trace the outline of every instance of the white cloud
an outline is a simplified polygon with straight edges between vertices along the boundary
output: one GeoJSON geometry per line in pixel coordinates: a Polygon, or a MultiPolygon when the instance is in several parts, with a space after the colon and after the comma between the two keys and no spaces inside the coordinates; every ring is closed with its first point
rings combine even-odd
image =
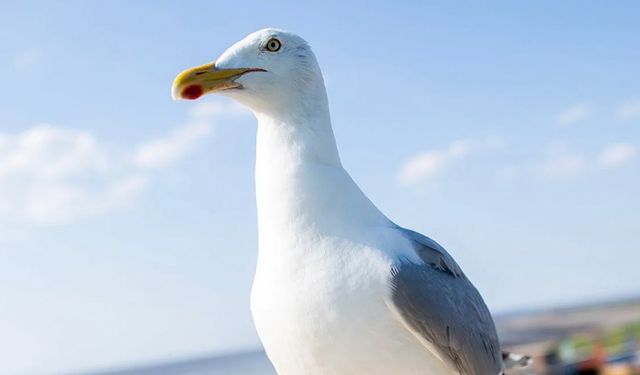
{"type": "Polygon", "coordinates": [[[31,47],[18,52],[14,57],[12,63],[13,67],[18,70],[26,70],[38,64],[42,59],[43,53],[39,48],[31,47]]]}
{"type": "Polygon", "coordinates": [[[591,113],[591,109],[587,106],[583,104],[576,104],[567,108],[561,112],[556,116],[556,121],[559,125],[566,126],[571,125],[584,120],[588,118],[591,113]]]}
{"type": "Polygon", "coordinates": [[[446,168],[476,152],[491,149],[495,149],[503,147],[504,143],[500,138],[491,137],[480,140],[466,139],[456,140],[450,143],[445,149],[423,152],[412,156],[405,161],[400,167],[397,178],[399,183],[403,185],[410,185],[418,183],[426,179],[434,177],[443,172],[446,168]]]}
{"type": "Polygon", "coordinates": [[[637,150],[635,146],[624,143],[617,143],[604,145],[598,152],[591,155],[572,151],[565,145],[561,143],[552,143],[547,149],[547,157],[543,162],[536,164],[536,169],[539,175],[546,178],[559,179],[572,179],[586,174],[595,172],[599,169],[608,169],[620,166],[632,160],[637,155],[637,150]]]}
{"type": "Polygon", "coordinates": [[[587,170],[587,159],[582,155],[574,152],[573,154],[561,155],[550,158],[539,165],[539,170],[542,175],[547,177],[563,179],[572,178],[580,175],[587,170]]]}
{"type": "Polygon", "coordinates": [[[46,124],[34,126],[18,134],[0,134],[0,220],[15,222],[27,222],[39,224],[60,223],[76,218],[101,213],[119,205],[141,191],[145,184],[142,176],[124,177],[111,171],[111,166],[116,160],[104,150],[92,134],[85,131],[73,130],[46,124]]]}
{"type": "Polygon", "coordinates": [[[624,143],[618,143],[614,144],[606,145],[601,151],[597,158],[598,164],[604,168],[611,168],[619,166],[629,161],[635,157],[637,153],[637,149],[632,145],[624,143]]]}
{"type": "Polygon", "coordinates": [[[187,124],[178,128],[169,136],[144,143],[132,152],[134,158],[112,151],[98,141],[93,134],[82,130],[75,130],[47,124],[37,125],[16,134],[0,133],[0,221],[42,224],[64,223],[77,218],[101,214],[122,206],[142,193],[151,183],[150,169],[156,170],[167,167],[183,158],[197,145],[198,141],[210,135],[213,127],[212,122],[217,115],[237,114],[237,108],[222,107],[219,103],[213,102],[195,106],[190,110],[187,124]]]}
{"type": "Polygon", "coordinates": [[[213,126],[212,121],[214,117],[222,115],[234,115],[245,111],[237,105],[224,105],[219,102],[210,102],[200,103],[190,109],[189,116],[189,120],[187,124],[177,129],[167,137],[160,138],[143,143],[134,151],[132,159],[133,164],[141,168],[159,168],[168,166],[180,159],[197,144],[201,140],[210,136],[213,130],[213,126]]]}
{"type": "Polygon", "coordinates": [[[412,184],[427,178],[432,177],[442,170],[449,157],[447,153],[436,151],[431,151],[415,155],[405,161],[400,170],[398,177],[399,182],[406,185],[412,184]]]}
{"type": "Polygon", "coordinates": [[[617,109],[616,113],[616,117],[621,120],[630,120],[640,118],[640,99],[635,99],[623,104],[617,109]]]}
{"type": "Polygon", "coordinates": [[[83,131],[76,131],[57,127],[47,124],[40,124],[16,135],[0,134],[0,177],[9,176],[30,175],[37,178],[54,178],[63,177],[77,173],[89,171],[95,171],[105,168],[106,158],[95,139],[90,133],[83,131]]]}
{"type": "Polygon", "coordinates": [[[542,161],[536,162],[534,168],[537,174],[541,177],[553,179],[568,179],[576,177],[587,171],[588,163],[587,157],[581,153],[574,150],[566,143],[561,141],[554,141],[547,144],[544,149],[544,155],[542,161]]]}
{"type": "Polygon", "coordinates": [[[68,180],[58,181],[47,184],[35,182],[19,195],[23,195],[19,206],[14,206],[11,213],[19,215],[18,220],[38,224],[56,224],[65,223],[77,218],[101,214],[124,205],[137,196],[148,186],[149,181],[148,177],[141,175],[134,175],[123,177],[114,177],[93,185],[74,183],[68,180]]]}
{"type": "Polygon", "coordinates": [[[212,124],[208,123],[195,123],[178,129],[172,133],[169,137],[153,140],[143,144],[134,152],[133,163],[137,166],[143,168],[154,168],[165,167],[175,162],[184,156],[187,152],[193,148],[196,142],[210,135],[212,131],[212,124]]]}

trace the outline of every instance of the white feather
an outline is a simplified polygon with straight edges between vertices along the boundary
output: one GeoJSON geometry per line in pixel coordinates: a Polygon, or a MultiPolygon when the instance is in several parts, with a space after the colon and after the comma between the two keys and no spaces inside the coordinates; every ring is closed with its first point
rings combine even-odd
{"type": "Polygon", "coordinates": [[[342,167],[332,131],[324,83],[314,56],[303,40],[290,33],[269,29],[252,34],[223,54],[215,65],[222,67],[261,67],[270,73],[247,74],[237,81],[246,88],[224,92],[252,108],[258,120],[256,180],[259,232],[259,255],[251,302],[255,325],[268,355],[280,375],[414,375],[455,373],[444,362],[409,331],[388,304],[391,292],[390,275],[392,261],[400,255],[418,260],[407,241],[390,221],[372,204],[342,167]],[[260,45],[273,36],[282,40],[283,54],[260,53],[260,45]]]}

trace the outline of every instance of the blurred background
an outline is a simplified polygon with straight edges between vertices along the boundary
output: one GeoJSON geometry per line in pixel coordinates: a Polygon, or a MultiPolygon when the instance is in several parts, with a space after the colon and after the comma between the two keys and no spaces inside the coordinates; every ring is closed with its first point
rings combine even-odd
{"type": "Polygon", "coordinates": [[[640,336],[640,156],[640,3],[628,1],[495,1],[487,3],[325,1],[321,2],[115,1],[4,1],[0,1],[0,332],[0,374],[273,374],[253,328],[248,301],[257,252],[254,188],[255,120],[247,110],[223,98],[207,97],[196,103],[170,101],[171,80],[184,68],[212,60],[251,31],[272,26],[295,31],[312,44],[325,74],[335,131],[344,164],[369,197],[397,223],[432,236],[450,251],[477,286],[496,318],[503,346],[536,357],[528,373],[634,373],[640,336]]]}

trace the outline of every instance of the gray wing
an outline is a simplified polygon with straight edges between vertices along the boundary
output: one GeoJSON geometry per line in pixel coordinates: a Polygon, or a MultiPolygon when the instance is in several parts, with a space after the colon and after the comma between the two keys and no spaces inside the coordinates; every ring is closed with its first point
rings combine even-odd
{"type": "Polygon", "coordinates": [[[445,249],[429,238],[411,230],[399,228],[412,243],[416,252],[425,263],[417,264],[407,259],[399,260],[392,270],[392,300],[395,307],[405,321],[414,332],[433,345],[440,353],[461,375],[496,375],[502,373],[502,362],[498,338],[492,317],[479,293],[445,249]]]}

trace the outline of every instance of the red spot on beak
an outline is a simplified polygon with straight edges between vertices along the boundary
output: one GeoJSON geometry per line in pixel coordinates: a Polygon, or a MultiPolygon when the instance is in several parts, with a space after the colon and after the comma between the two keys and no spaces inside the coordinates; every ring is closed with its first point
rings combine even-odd
{"type": "Polygon", "coordinates": [[[181,93],[182,97],[189,100],[193,100],[197,99],[203,95],[203,91],[202,86],[193,84],[195,85],[190,85],[185,88],[181,93]]]}

